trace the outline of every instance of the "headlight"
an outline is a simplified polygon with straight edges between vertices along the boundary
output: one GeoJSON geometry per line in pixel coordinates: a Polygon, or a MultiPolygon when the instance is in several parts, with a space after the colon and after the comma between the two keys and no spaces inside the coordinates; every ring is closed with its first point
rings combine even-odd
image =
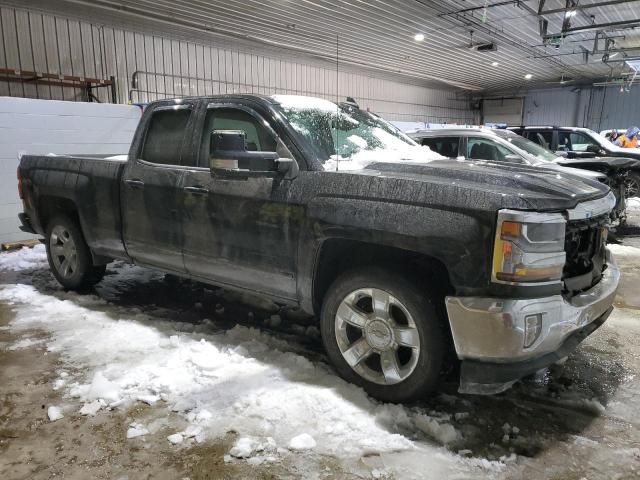
{"type": "Polygon", "coordinates": [[[494,248],[492,275],[492,280],[498,283],[519,284],[528,284],[555,283],[561,280],[565,259],[564,245],[566,220],[560,213],[554,213],[550,214],[509,210],[499,210],[494,248]]]}

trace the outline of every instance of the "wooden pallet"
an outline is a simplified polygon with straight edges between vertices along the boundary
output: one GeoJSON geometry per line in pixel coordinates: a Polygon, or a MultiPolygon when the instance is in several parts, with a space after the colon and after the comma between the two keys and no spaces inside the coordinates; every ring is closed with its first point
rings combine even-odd
{"type": "Polygon", "coordinates": [[[40,239],[33,239],[29,240],[26,240],[11,242],[2,243],[0,246],[1,251],[10,251],[17,250],[23,247],[31,248],[40,243],[40,239]]]}

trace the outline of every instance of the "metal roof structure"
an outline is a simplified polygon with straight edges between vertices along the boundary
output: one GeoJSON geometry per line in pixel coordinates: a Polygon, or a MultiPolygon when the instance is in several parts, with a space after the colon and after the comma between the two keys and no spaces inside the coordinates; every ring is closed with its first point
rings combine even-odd
{"type": "MultiPolygon", "coordinates": [[[[336,54],[342,64],[407,77],[429,84],[438,84],[470,91],[486,91],[606,82],[625,76],[629,70],[625,61],[640,56],[640,0],[623,1],[577,0],[468,0],[462,1],[388,0],[57,0],[56,4],[70,15],[80,8],[95,12],[95,18],[128,19],[143,27],[156,28],[160,25],[178,31],[186,31],[287,50],[297,54],[335,62],[336,54]]],[[[27,6],[38,1],[24,0],[19,3],[27,6]]]]}

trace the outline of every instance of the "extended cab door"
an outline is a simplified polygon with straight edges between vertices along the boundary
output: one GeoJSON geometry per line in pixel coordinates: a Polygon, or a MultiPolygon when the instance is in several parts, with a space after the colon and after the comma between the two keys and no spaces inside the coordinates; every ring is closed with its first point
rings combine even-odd
{"type": "Polygon", "coordinates": [[[180,217],[182,194],[181,184],[187,148],[186,141],[194,109],[192,104],[166,105],[152,106],[153,110],[145,112],[147,125],[141,125],[142,130],[130,153],[130,157],[122,177],[121,196],[124,241],[128,254],[137,264],[153,266],[180,273],[185,271],[182,255],[182,244],[183,238],[180,217]]]}
{"type": "MultiPolygon", "coordinates": [[[[302,208],[288,202],[288,190],[295,179],[287,178],[273,171],[251,171],[251,177],[220,175],[209,169],[209,158],[211,150],[211,133],[215,130],[232,130],[245,132],[247,150],[255,152],[277,152],[280,158],[293,158],[266,120],[250,107],[237,104],[211,103],[203,106],[195,132],[202,135],[193,141],[199,146],[200,168],[186,172],[183,183],[184,188],[183,219],[185,267],[191,275],[219,284],[239,287],[282,298],[296,299],[296,256],[302,208]]],[[[251,169],[250,164],[243,167],[251,169]]]]}

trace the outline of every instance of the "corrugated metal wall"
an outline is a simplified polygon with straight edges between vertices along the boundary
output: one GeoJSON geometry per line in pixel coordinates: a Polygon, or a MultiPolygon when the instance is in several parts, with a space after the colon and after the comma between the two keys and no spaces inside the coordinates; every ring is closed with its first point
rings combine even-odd
{"type": "Polygon", "coordinates": [[[619,87],[611,87],[559,88],[527,92],[525,99],[524,124],[529,125],[550,125],[587,127],[597,131],[605,129],[626,127],[640,124],[640,86],[635,85],[629,92],[620,92],[619,87]]]}
{"type": "MultiPolygon", "coordinates": [[[[474,114],[469,108],[468,100],[454,91],[423,87],[377,76],[368,72],[342,71],[336,75],[335,66],[322,62],[275,55],[244,47],[240,49],[184,40],[146,32],[137,32],[11,7],[0,7],[1,25],[0,68],[54,73],[106,79],[116,77],[118,102],[144,102],[169,96],[233,93],[255,93],[262,94],[285,93],[319,96],[331,99],[353,96],[361,105],[381,114],[390,120],[460,123],[474,123],[474,114]]],[[[82,90],[62,87],[12,83],[0,80],[0,95],[66,100],[82,99],[82,90]]],[[[97,96],[102,101],[109,101],[108,89],[99,89],[97,96]]]]}

